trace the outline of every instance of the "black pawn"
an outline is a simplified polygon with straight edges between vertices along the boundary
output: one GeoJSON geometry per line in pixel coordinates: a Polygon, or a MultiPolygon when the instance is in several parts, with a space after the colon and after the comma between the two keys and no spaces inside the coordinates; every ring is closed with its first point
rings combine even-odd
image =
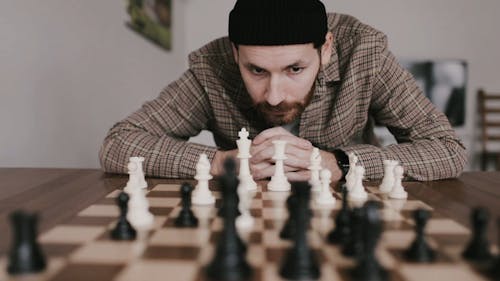
{"type": "Polygon", "coordinates": [[[180,188],[180,191],[182,199],[182,208],[178,216],[175,221],[175,226],[180,227],[198,227],[198,220],[191,209],[191,194],[193,187],[188,183],[183,183],[180,188]]]}
{"type": "Polygon", "coordinates": [[[217,242],[214,259],[206,266],[206,273],[209,279],[216,280],[246,280],[252,276],[253,270],[247,262],[245,258],[246,254],[246,249],[236,229],[235,221],[237,216],[238,200],[236,192],[238,181],[234,167],[234,160],[230,159],[225,162],[226,173],[220,179],[222,191],[223,216],[224,224],[222,232],[217,242]]]}
{"type": "Polygon", "coordinates": [[[415,239],[410,246],[405,252],[405,256],[409,261],[418,262],[431,262],[435,260],[435,252],[428,244],[425,239],[424,233],[424,229],[427,222],[430,216],[429,210],[422,209],[418,209],[413,212],[415,223],[415,227],[416,235],[415,239]]]}
{"type": "MultiPolygon", "coordinates": [[[[236,192],[237,186],[239,185],[239,181],[237,176],[236,175],[236,164],[234,160],[232,159],[226,159],[225,163],[224,161],[224,166],[225,176],[222,176],[219,180],[222,192],[224,192],[224,188],[226,187],[231,188],[236,192]]],[[[223,203],[218,210],[217,214],[218,215],[216,216],[223,217],[225,212],[224,210],[225,206],[223,203]]],[[[238,205],[239,201],[239,197],[235,195],[236,205],[238,205]]],[[[238,207],[236,211],[238,216],[241,214],[239,210],[239,208],[238,207]]]]}
{"type": "Polygon", "coordinates": [[[116,202],[120,210],[120,215],[117,223],[115,227],[111,232],[111,238],[114,240],[134,240],[136,237],[136,231],[128,221],[127,218],[128,206],[129,196],[126,192],[121,192],[116,199],[116,202]]]}
{"type": "Polygon", "coordinates": [[[334,244],[339,244],[343,245],[347,243],[351,234],[350,221],[350,213],[347,200],[347,196],[348,192],[347,188],[344,183],[342,186],[342,207],[335,219],[335,228],[328,234],[327,238],[329,243],[334,244]]]}
{"type": "Polygon", "coordinates": [[[291,184],[296,193],[298,198],[298,203],[296,215],[296,231],[293,238],[294,245],[288,250],[280,269],[280,275],[284,278],[290,280],[305,280],[318,279],[320,275],[319,267],[313,252],[309,246],[307,240],[307,236],[310,214],[308,203],[309,201],[310,185],[306,182],[297,182],[291,184]]]}
{"type": "Polygon", "coordinates": [[[352,273],[354,280],[370,281],[383,281],[388,280],[388,275],[386,270],[380,266],[376,258],[375,252],[377,244],[379,240],[382,229],[382,225],[377,204],[373,201],[368,201],[363,208],[363,244],[364,252],[360,257],[357,265],[352,271],[352,273]]]}
{"type": "Polygon", "coordinates": [[[363,253],[363,227],[364,217],[363,219],[364,213],[362,208],[357,207],[352,209],[350,219],[350,226],[351,234],[349,238],[350,239],[346,239],[346,244],[343,244],[342,252],[345,256],[350,257],[359,258],[363,253]]]}
{"type": "Polygon", "coordinates": [[[296,219],[297,215],[296,215],[298,208],[298,200],[299,200],[297,196],[294,192],[292,192],[287,199],[286,203],[289,215],[281,231],[280,232],[280,238],[285,239],[291,239],[294,237],[296,230],[297,226],[296,225],[296,219]]]}
{"type": "Polygon", "coordinates": [[[10,216],[11,223],[13,228],[13,244],[10,250],[9,257],[9,262],[7,270],[9,274],[17,274],[36,273],[42,271],[46,268],[46,263],[45,258],[36,240],[37,238],[37,222],[38,218],[36,214],[29,214],[22,211],[15,211],[10,216]]]}
{"type": "Polygon", "coordinates": [[[490,260],[492,257],[490,250],[489,242],[487,238],[487,230],[489,218],[489,212],[484,208],[475,208],[471,214],[471,223],[473,228],[473,232],[472,237],[467,246],[462,254],[464,258],[473,261],[481,262],[490,260]]]}

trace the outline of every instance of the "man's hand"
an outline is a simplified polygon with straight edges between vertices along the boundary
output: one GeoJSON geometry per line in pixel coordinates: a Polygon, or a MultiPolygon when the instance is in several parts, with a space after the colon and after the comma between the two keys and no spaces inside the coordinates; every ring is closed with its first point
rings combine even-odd
{"type": "MultiPolygon", "coordinates": [[[[272,157],[274,154],[274,146],[271,141],[278,140],[283,140],[287,141],[285,153],[287,158],[284,162],[284,168],[286,176],[290,181],[305,181],[310,179],[310,172],[308,168],[310,164],[310,156],[312,152],[313,146],[309,141],[295,136],[286,130],[280,127],[275,127],[262,132],[253,140],[251,150],[252,157],[250,160],[250,167],[252,174],[255,179],[262,179],[270,177],[274,174],[275,166],[272,157]]],[[[332,180],[337,181],[341,178],[341,173],[337,165],[334,155],[325,151],[321,151],[322,159],[322,166],[331,170],[332,174],[332,180]]]]}

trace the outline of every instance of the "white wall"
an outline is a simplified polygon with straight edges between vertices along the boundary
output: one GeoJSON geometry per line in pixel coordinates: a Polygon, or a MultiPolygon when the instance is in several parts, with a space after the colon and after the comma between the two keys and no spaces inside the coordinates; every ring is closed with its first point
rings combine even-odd
{"type": "MultiPolygon", "coordinates": [[[[227,15],[235,0],[174,0],[174,48],[172,52],[164,52],[127,29],[123,23],[127,20],[125,1],[67,0],[26,1],[6,0],[0,11],[0,126],[0,167],[25,166],[98,167],[97,152],[102,139],[110,126],[140,106],[143,101],[154,98],[165,85],[177,77],[186,67],[185,55],[206,42],[227,33],[227,15]]],[[[500,1],[494,0],[467,1],[463,0],[382,0],[376,1],[360,0],[324,1],[329,10],[352,14],[388,34],[391,50],[400,58],[462,58],[469,62],[467,107],[468,113],[475,112],[475,90],[479,87],[500,91],[500,55],[499,17],[495,14],[500,10],[500,1]]],[[[474,131],[474,114],[468,114],[467,127],[458,131],[470,147],[474,131]]]]}

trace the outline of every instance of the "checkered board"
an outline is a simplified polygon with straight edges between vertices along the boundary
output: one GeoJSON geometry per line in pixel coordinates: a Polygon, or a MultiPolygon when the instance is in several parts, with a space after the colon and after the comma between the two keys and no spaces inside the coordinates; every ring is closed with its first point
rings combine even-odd
{"type": "MultiPolygon", "coordinates": [[[[114,241],[110,239],[110,233],[120,212],[114,201],[120,191],[116,190],[79,213],[71,220],[39,235],[39,239],[48,261],[47,269],[43,273],[31,276],[29,280],[116,280],[120,281],[157,280],[205,280],[204,267],[212,259],[217,238],[222,229],[222,220],[218,217],[214,206],[204,207],[192,206],[200,224],[197,228],[175,228],[173,222],[181,207],[179,184],[158,184],[147,192],[151,212],[155,215],[154,229],[148,233],[141,233],[136,241],[114,241]]],[[[377,193],[377,187],[368,187],[369,199],[381,201],[384,206],[381,213],[384,223],[384,230],[377,249],[377,256],[381,264],[388,270],[391,280],[488,280],[461,258],[460,254],[469,238],[469,230],[455,221],[434,212],[426,227],[427,239],[437,252],[437,260],[429,264],[417,264],[406,262],[402,257],[402,253],[414,239],[412,211],[419,207],[433,211],[431,207],[411,197],[407,200],[390,200],[377,193]]],[[[285,204],[288,193],[270,192],[260,186],[252,202],[251,211],[256,220],[253,230],[240,234],[248,246],[247,259],[254,269],[253,280],[281,280],[278,273],[281,260],[292,242],[279,239],[279,233],[288,215],[285,204]]],[[[333,208],[322,208],[312,202],[313,215],[308,238],[320,264],[321,280],[349,280],[349,269],[355,265],[355,261],[342,255],[339,247],[326,243],[325,237],[334,225],[334,218],[341,207],[340,193],[334,193],[338,200],[333,208]]],[[[0,275],[0,280],[20,280],[6,274],[5,269],[0,275]]],[[[6,258],[2,257],[0,266],[6,269],[6,258]]],[[[220,192],[214,191],[215,197],[220,198],[220,192]]]]}

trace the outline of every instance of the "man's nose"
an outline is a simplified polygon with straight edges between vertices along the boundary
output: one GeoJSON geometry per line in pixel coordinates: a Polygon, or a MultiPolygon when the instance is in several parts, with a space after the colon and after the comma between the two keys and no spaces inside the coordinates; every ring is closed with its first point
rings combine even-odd
{"type": "Polygon", "coordinates": [[[280,81],[280,77],[278,76],[274,76],[276,77],[271,77],[268,88],[266,100],[270,105],[275,106],[279,104],[285,99],[285,95],[283,91],[281,89],[280,81]]]}

